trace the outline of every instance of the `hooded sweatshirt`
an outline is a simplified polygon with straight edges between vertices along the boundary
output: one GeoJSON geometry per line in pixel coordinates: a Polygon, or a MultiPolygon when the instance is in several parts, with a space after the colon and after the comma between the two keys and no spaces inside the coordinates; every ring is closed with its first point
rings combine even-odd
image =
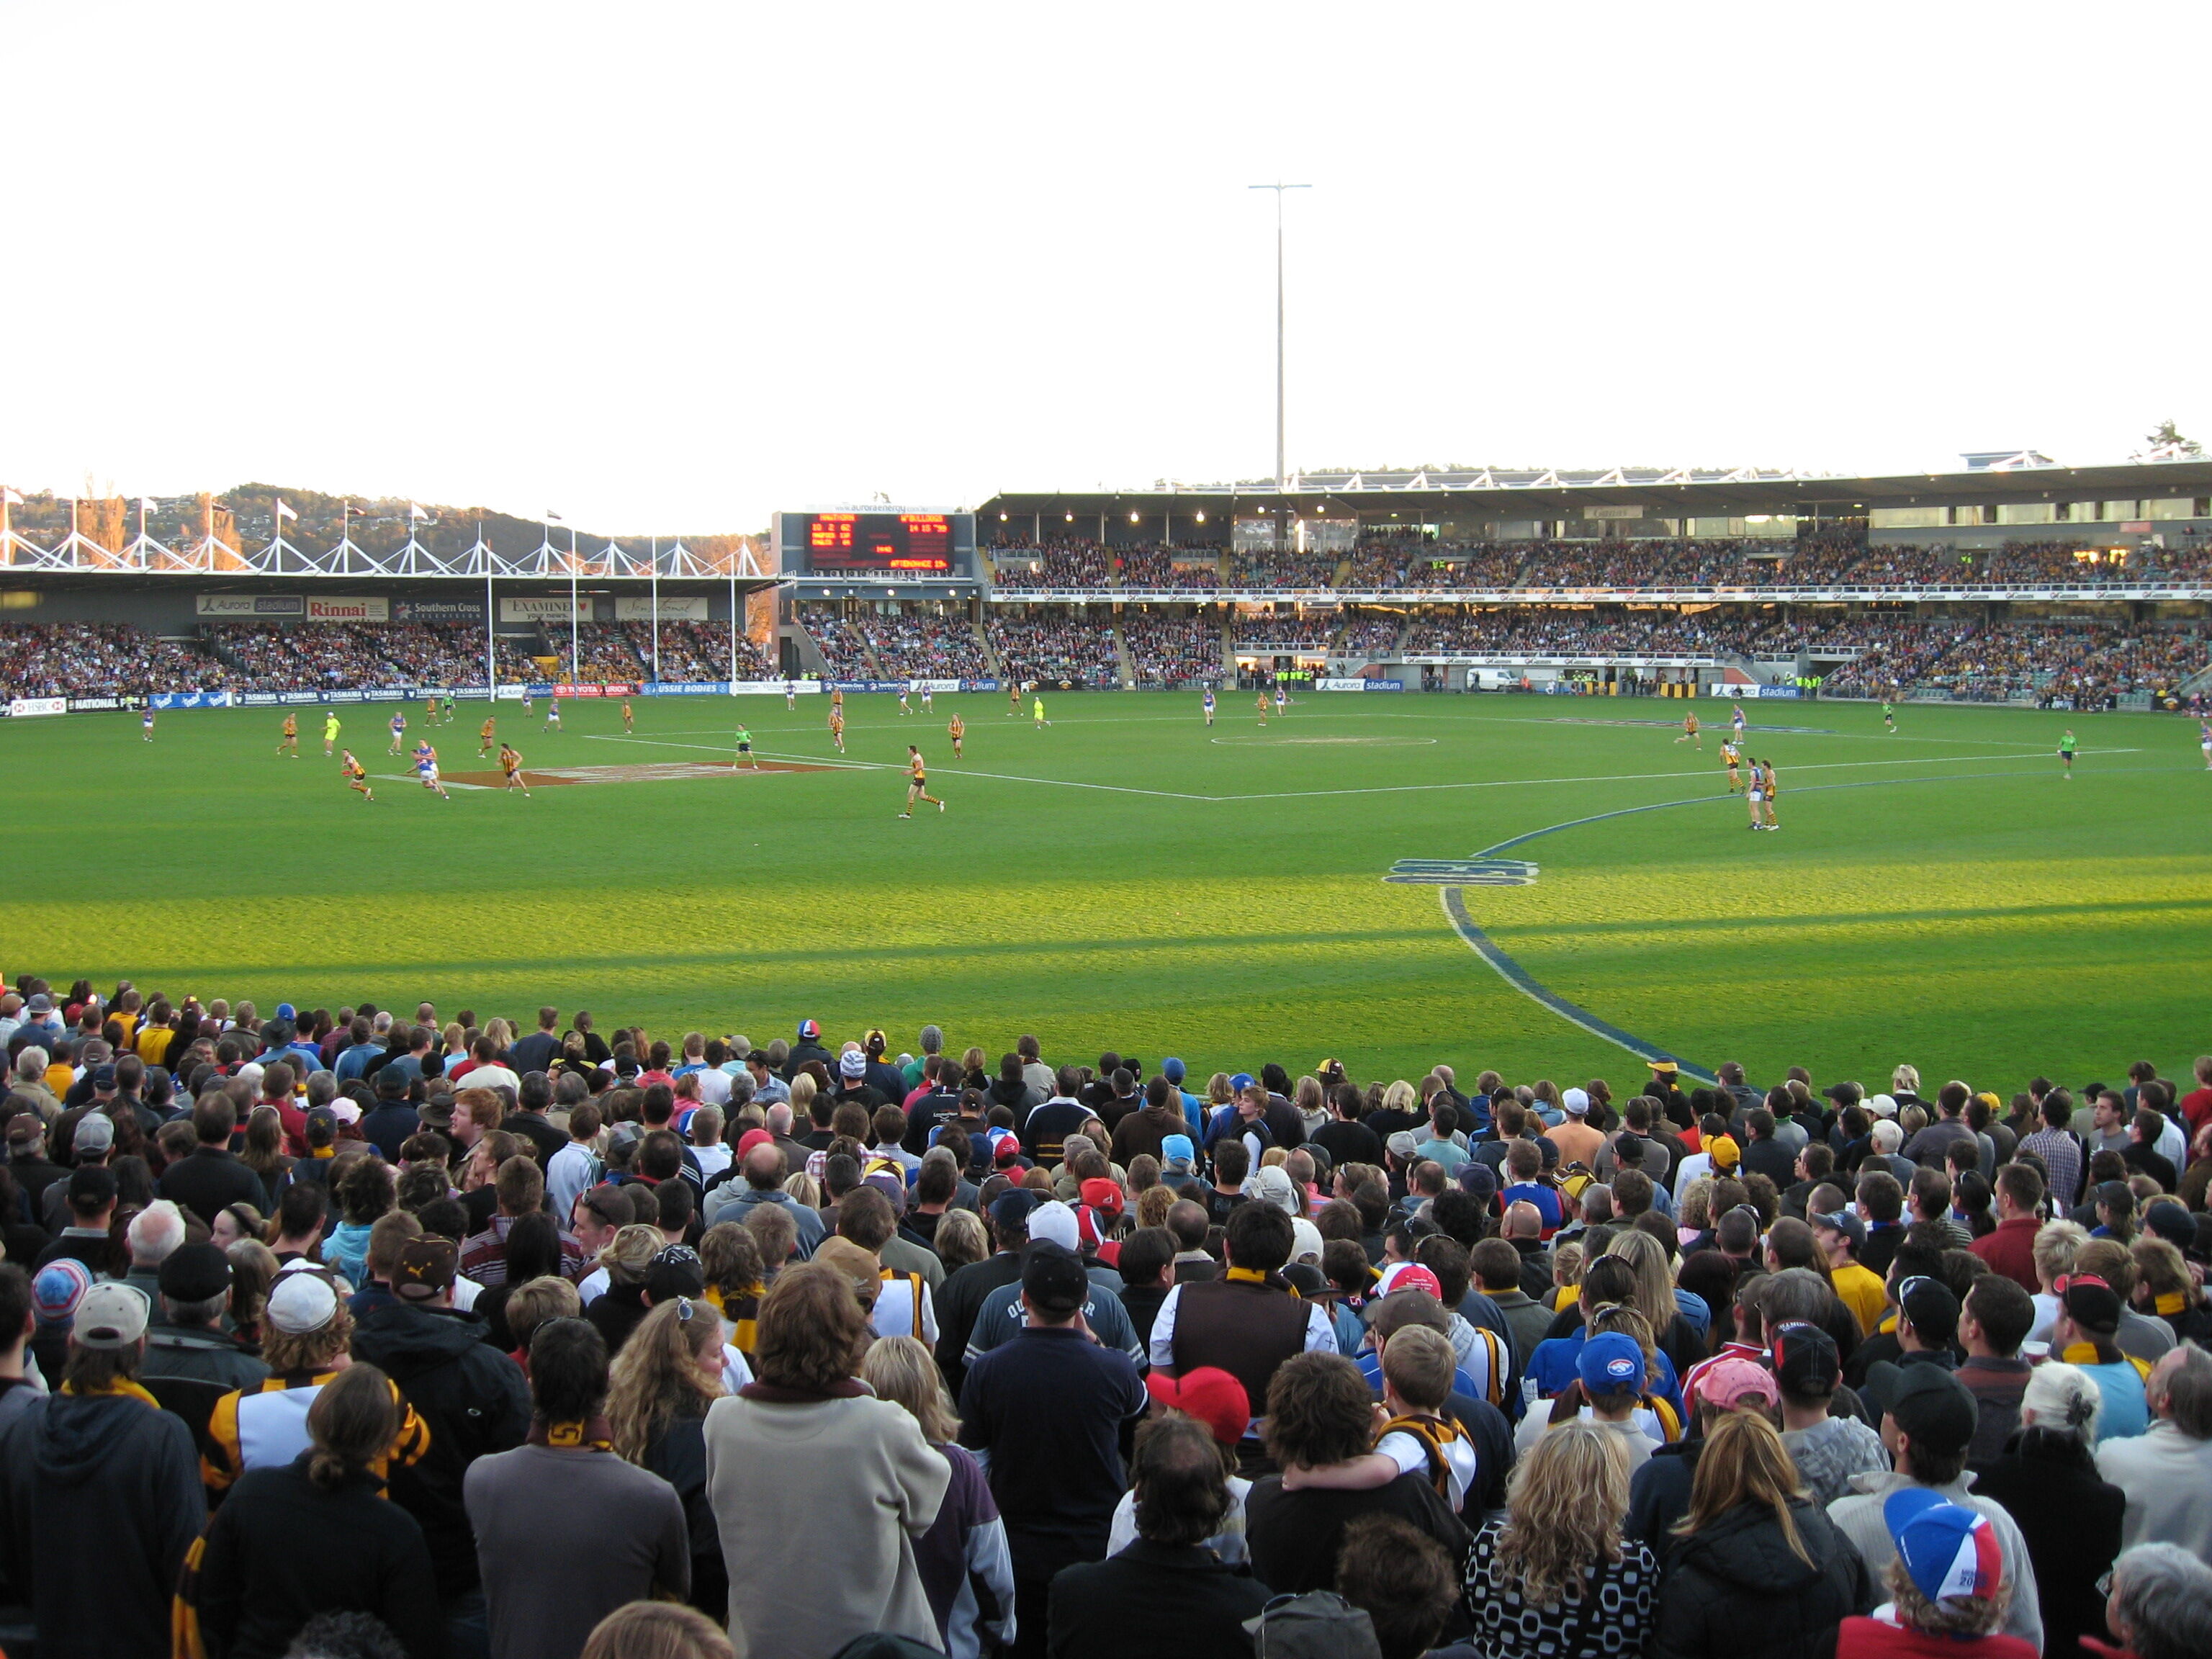
{"type": "Polygon", "coordinates": [[[1812,1564],[1790,1548],[1774,1511],[1762,1504],[1741,1504],[1674,1544],[1658,1606],[1650,1659],[1808,1659],[1827,1643],[1842,1618],[1870,1610],[1875,1600],[1863,1561],[1816,1504],[1793,1502],[1790,1514],[1812,1564]]]}
{"type": "Polygon", "coordinates": [[[480,1581],[473,1532],[463,1504],[463,1481],[467,1468],[477,1457],[521,1445],[529,1431],[532,1407],[520,1367],[485,1341],[486,1322],[472,1315],[397,1301],[373,1307],[362,1316],[352,1340],[353,1358],[376,1364],[390,1376],[429,1431],[429,1449],[418,1463],[392,1471],[389,1496],[416,1517],[429,1547],[440,1597],[447,1600],[477,1588],[480,1581]]]}
{"type": "Polygon", "coordinates": [[[5,1563],[10,1599],[31,1602],[37,1626],[36,1650],[46,1659],[112,1659],[112,1656],[164,1654],[170,1650],[170,1599],[188,1550],[207,1517],[191,1434],[182,1419],[161,1410],[144,1390],[127,1382],[111,1394],[55,1395],[15,1417],[0,1433],[0,1559],[5,1563]]]}

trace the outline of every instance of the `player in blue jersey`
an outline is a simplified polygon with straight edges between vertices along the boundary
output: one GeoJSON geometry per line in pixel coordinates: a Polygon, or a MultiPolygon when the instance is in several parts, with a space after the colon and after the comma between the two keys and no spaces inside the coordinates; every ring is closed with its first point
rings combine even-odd
{"type": "Polygon", "coordinates": [[[1214,723],[1216,710],[1216,701],[1214,690],[1209,686],[1204,691],[1202,702],[1205,725],[1209,727],[1214,723]]]}
{"type": "Polygon", "coordinates": [[[404,713],[395,712],[388,723],[391,734],[391,742],[388,753],[398,756],[402,753],[404,733],[407,728],[407,724],[404,713]]]}
{"type": "Polygon", "coordinates": [[[440,780],[435,748],[425,738],[418,742],[414,751],[414,763],[419,779],[424,787],[438,793],[443,798],[450,799],[450,796],[440,780]]]}

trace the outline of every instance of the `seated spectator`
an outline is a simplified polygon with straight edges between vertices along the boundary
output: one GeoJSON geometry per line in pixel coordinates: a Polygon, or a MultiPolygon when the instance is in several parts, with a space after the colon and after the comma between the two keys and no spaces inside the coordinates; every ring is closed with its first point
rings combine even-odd
{"type": "Polygon", "coordinates": [[[1122,1659],[1133,1623],[1144,1631],[1146,1650],[1172,1659],[1207,1659],[1245,1646],[1244,1620],[1256,1616],[1273,1594],[1264,1583],[1238,1573],[1204,1546],[1220,1528],[1231,1503],[1224,1461],[1217,1440],[1206,1425],[1177,1412],[1151,1419],[1138,1431],[1131,1468],[1137,1539],[1103,1561],[1066,1566],[1051,1583],[1047,1648],[1056,1659],[1122,1659]]]}

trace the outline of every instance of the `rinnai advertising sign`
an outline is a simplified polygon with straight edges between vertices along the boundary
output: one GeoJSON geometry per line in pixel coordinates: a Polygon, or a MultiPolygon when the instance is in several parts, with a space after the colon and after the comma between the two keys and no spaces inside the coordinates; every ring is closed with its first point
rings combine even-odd
{"type": "MultiPolygon", "coordinates": [[[[659,600],[657,614],[661,621],[709,621],[709,599],[704,596],[663,596],[659,600]]],[[[619,596],[616,600],[615,616],[617,621],[651,621],[657,612],[651,597],[619,596]]]]}
{"type": "MultiPolygon", "coordinates": [[[[570,602],[565,595],[547,597],[503,597],[499,599],[499,619],[503,622],[520,623],[556,621],[566,624],[571,617],[570,602]]],[[[592,603],[588,598],[579,598],[575,613],[579,617],[588,619],[592,614],[592,603]]]]}
{"type": "Polygon", "coordinates": [[[243,593],[236,594],[202,594],[196,596],[196,615],[208,617],[301,617],[307,614],[305,599],[300,595],[243,593]]]}
{"type": "Polygon", "coordinates": [[[349,598],[329,599],[310,595],[306,598],[306,617],[312,621],[345,621],[383,623],[389,620],[389,602],[384,598],[349,598]]]}

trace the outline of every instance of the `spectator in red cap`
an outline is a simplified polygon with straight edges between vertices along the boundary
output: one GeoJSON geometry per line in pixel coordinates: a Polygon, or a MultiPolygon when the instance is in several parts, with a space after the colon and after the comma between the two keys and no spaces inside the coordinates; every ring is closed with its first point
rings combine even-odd
{"type": "MultiPolygon", "coordinates": [[[[1249,1559],[1243,1504],[1253,1482],[1237,1475],[1236,1448],[1248,1431],[1251,1417],[1248,1395],[1234,1376],[1219,1368],[1200,1367],[1179,1378],[1155,1371],[1146,1375],[1146,1385],[1152,1400],[1151,1419],[1178,1412],[1200,1422],[1224,1452],[1230,1504],[1216,1533],[1203,1540],[1227,1565],[1241,1566],[1249,1559]]],[[[1139,1537],[1134,1491],[1124,1494],[1114,1513],[1108,1547],[1109,1556],[1120,1553],[1139,1537]]]]}

